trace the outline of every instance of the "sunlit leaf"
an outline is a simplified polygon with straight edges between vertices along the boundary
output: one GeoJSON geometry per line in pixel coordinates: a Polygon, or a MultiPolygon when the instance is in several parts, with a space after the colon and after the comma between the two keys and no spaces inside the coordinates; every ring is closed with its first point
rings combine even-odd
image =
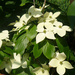
{"type": "Polygon", "coordinates": [[[21,2],[20,6],[23,6],[30,1],[27,0],[21,0],[21,2]]]}

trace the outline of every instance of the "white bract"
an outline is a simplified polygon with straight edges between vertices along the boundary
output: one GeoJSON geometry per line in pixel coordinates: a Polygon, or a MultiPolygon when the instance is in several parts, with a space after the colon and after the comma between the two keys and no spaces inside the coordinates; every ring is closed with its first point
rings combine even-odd
{"type": "Polygon", "coordinates": [[[10,61],[12,61],[12,69],[16,69],[20,67],[21,65],[23,69],[24,68],[27,68],[27,61],[25,60],[27,60],[26,56],[23,56],[22,62],[21,59],[21,55],[19,54],[16,55],[16,53],[14,53],[14,59],[10,61]]]}
{"type": "Polygon", "coordinates": [[[29,15],[34,17],[37,18],[43,15],[41,12],[42,11],[38,8],[35,8],[33,5],[29,8],[28,13],[29,15]]]}
{"type": "Polygon", "coordinates": [[[6,59],[5,62],[4,60],[0,66],[0,70],[4,69],[5,67],[5,71],[8,73],[10,73],[12,69],[11,65],[12,65],[10,61],[11,60],[6,59]]]}
{"type": "Polygon", "coordinates": [[[8,40],[9,36],[9,34],[8,30],[3,30],[0,34],[0,49],[2,45],[2,40],[5,40],[3,39],[8,40]]]}
{"type": "Polygon", "coordinates": [[[40,67],[36,67],[38,68],[33,69],[33,72],[37,75],[50,75],[48,70],[45,69],[40,67]]]}
{"type": "Polygon", "coordinates": [[[36,43],[38,43],[44,40],[45,38],[45,37],[49,39],[55,39],[54,33],[53,30],[53,25],[51,23],[47,23],[41,22],[43,23],[39,23],[37,26],[37,30],[35,31],[39,32],[36,37],[36,43]]]}
{"type": "Polygon", "coordinates": [[[50,5],[45,5],[44,7],[44,3],[42,7],[41,6],[39,7],[42,12],[43,8],[46,8],[50,5]]]}
{"type": "Polygon", "coordinates": [[[14,28],[15,26],[17,30],[21,28],[23,26],[23,22],[19,22],[21,21],[17,22],[16,22],[14,26],[14,28]]]}
{"type": "Polygon", "coordinates": [[[20,22],[23,22],[24,25],[26,25],[28,21],[31,17],[29,14],[23,14],[20,19],[20,22]]]}
{"type": "Polygon", "coordinates": [[[58,22],[56,20],[55,25],[55,31],[58,35],[62,37],[66,35],[66,31],[72,31],[70,27],[65,25],[64,27],[63,24],[64,23],[58,22]]]}
{"type": "Polygon", "coordinates": [[[57,53],[55,58],[51,59],[50,63],[49,61],[49,66],[51,67],[55,67],[53,68],[57,67],[56,68],[57,73],[60,75],[66,74],[65,73],[67,68],[68,69],[73,69],[72,65],[67,61],[65,61],[66,57],[66,54],[65,56],[64,52],[60,53],[57,53]]]}

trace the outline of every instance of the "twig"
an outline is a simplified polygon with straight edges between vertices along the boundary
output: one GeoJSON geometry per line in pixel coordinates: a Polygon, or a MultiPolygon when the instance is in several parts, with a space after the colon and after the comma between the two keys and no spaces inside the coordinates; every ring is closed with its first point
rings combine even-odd
{"type": "Polygon", "coordinates": [[[73,1],[75,0],[70,0],[70,5],[73,1]]]}
{"type": "Polygon", "coordinates": [[[42,10],[44,14],[45,3],[46,5],[46,0],[44,0],[43,10],[42,8],[42,10]]]}
{"type": "Polygon", "coordinates": [[[35,6],[35,0],[33,0],[34,8],[35,6]]]}

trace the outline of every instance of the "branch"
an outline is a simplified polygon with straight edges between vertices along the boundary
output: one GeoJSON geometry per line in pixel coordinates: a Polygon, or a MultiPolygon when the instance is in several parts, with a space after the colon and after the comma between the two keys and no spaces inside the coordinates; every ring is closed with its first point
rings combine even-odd
{"type": "Polygon", "coordinates": [[[42,8],[42,10],[44,14],[45,3],[46,5],[46,0],[44,0],[43,10],[42,8]]]}
{"type": "Polygon", "coordinates": [[[70,5],[73,1],[75,0],[70,0],[70,5]]]}
{"type": "Polygon", "coordinates": [[[34,8],[35,6],[35,0],[33,0],[34,8]]]}

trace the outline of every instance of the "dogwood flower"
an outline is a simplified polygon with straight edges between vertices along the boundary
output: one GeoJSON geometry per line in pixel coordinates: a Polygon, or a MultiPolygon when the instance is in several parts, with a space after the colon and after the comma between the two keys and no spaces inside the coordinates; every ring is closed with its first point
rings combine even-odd
{"type": "Polygon", "coordinates": [[[38,23],[41,23],[41,22],[49,22],[52,23],[54,25],[57,21],[56,17],[58,16],[59,12],[56,12],[54,15],[50,15],[50,14],[53,14],[52,12],[49,13],[49,12],[46,12],[39,20],[38,23]],[[51,16],[49,17],[49,16],[51,16]],[[54,16],[56,16],[54,17],[54,16]],[[52,17],[50,18],[50,17],[52,17]]]}
{"type": "Polygon", "coordinates": [[[21,21],[17,22],[16,22],[14,26],[14,28],[15,26],[17,30],[18,29],[22,27],[23,26],[23,22],[19,22],[21,21]]]}
{"type": "Polygon", "coordinates": [[[41,12],[42,11],[38,8],[35,8],[33,4],[29,9],[28,12],[29,15],[34,17],[37,18],[43,15],[41,12]]]}
{"type": "Polygon", "coordinates": [[[2,45],[2,41],[3,39],[8,40],[9,36],[9,34],[8,30],[3,30],[0,34],[0,49],[2,45]]]}
{"type": "Polygon", "coordinates": [[[56,28],[55,26],[55,31],[58,35],[62,37],[66,35],[66,31],[72,31],[72,29],[68,26],[64,25],[63,27],[63,23],[59,22],[56,21],[55,24],[56,28]]]}
{"type": "Polygon", "coordinates": [[[22,62],[21,59],[21,55],[19,54],[16,55],[16,53],[14,53],[14,58],[15,59],[11,60],[12,64],[12,69],[15,69],[20,67],[21,65],[23,69],[24,68],[27,68],[27,60],[26,62],[27,58],[27,54],[23,56],[22,62]]]}
{"type": "Polygon", "coordinates": [[[20,22],[22,22],[26,25],[28,21],[31,17],[29,14],[23,14],[20,19],[20,22]]]}
{"type": "Polygon", "coordinates": [[[42,23],[44,22],[40,23],[37,25],[37,30],[35,31],[39,32],[36,37],[36,43],[38,43],[44,40],[46,36],[48,39],[55,39],[54,33],[53,30],[53,25],[50,23],[42,23]]]}
{"type": "Polygon", "coordinates": [[[6,58],[5,57],[5,62],[4,60],[0,66],[0,70],[4,69],[5,67],[5,71],[8,73],[10,73],[12,69],[11,65],[12,65],[10,60],[6,58]]]}
{"type": "Polygon", "coordinates": [[[55,67],[53,68],[57,67],[56,68],[57,73],[60,75],[66,74],[65,73],[67,68],[68,69],[73,69],[72,65],[67,61],[65,61],[66,57],[66,54],[65,56],[64,52],[60,53],[57,53],[55,58],[51,59],[50,63],[49,61],[49,66],[51,67],[55,67]]]}
{"type": "Polygon", "coordinates": [[[60,12],[55,12],[54,15],[51,11],[46,19],[50,21],[53,20],[55,20],[60,14],[60,12]]]}
{"type": "Polygon", "coordinates": [[[50,75],[48,70],[45,69],[40,67],[36,67],[38,68],[33,69],[33,72],[37,75],[50,75]]]}

